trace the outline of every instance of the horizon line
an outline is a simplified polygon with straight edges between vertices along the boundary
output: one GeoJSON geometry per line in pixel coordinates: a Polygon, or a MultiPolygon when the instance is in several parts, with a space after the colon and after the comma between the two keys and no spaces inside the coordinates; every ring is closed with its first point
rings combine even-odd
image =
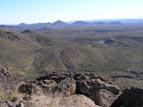
{"type": "Polygon", "coordinates": [[[77,20],[79,19],[75,20],[66,21],[59,19],[58,19],[54,21],[50,21],[44,22],[46,21],[40,22],[32,22],[28,23],[24,22],[9,24],[11,23],[7,24],[0,24],[1,25],[14,25],[27,24],[27,25],[30,24],[40,24],[49,23],[53,23],[59,21],[61,21],[67,23],[73,23],[77,21],[81,21],[90,22],[95,21],[93,22],[100,21],[108,21],[112,20],[116,21],[123,20],[143,20],[143,18],[110,18],[108,19],[93,19],[89,20],[91,19],[83,20],[79,20],[81,19],[77,20]]]}

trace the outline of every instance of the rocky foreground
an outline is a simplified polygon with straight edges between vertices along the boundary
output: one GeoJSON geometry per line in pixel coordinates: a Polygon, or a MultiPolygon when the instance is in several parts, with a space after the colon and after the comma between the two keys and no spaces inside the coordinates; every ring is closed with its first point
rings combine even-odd
{"type": "MultiPolygon", "coordinates": [[[[78,73],[74,72],[70,73],[62,73],[64,74],[56,73],[51,73],[44,77],[38,78],[34,81],[23,81],[19,76],[15,77],[12,76],[8,70],[3,68],[4,69],[0,69],[0,77],[1,81],[3,81],[0,85],[5,88],[10,88],[14,85],[11,84],[16,84],[15,87],[17,93],[16,98],[17,96],[17,100],[8,101],[12,104],[11,107],[20,107],[19,103],[21,99],[25,107],[143,107],[143,90],[137,88],[125,89],[122,93],[119,87],[117,85],[101,76],[96,75],[93,73],[78,73]],[[9,83],[9,87],[7,87],[6,83],[9,83]]],[[[3,107],[7,106],[1,102],[1,106],[3,107]]]]}
{"type": "MultiPolygon", "coordinates": [[[[22,84],[19,88],[19,93],[21,93],[25,95],[31,95],[29,96],[33,99],[30,102],[34,100],[34,104],[35,102],[37,103],[36,100],[42,100],[41,98],[44,97],[46,104],[45,106],[49,107],[53,106],[50,104],[54,101],[55,103],[52,104],[58,103],[58,107],[70,106],[73,107],[91,107],[95,106],[96,107],[95,104],[101,106],[110,106],[118,96],[120,92],[120,90],[118,86],[111,82],[110,82],[104,78],[103,77],[88,73],[86,74],[79,73],[67,74],[63,74],[53,73],[43,77],[37,79],[37,80],[30,82],[26,82],[22,84]],[[34,99],[33,97],[34,95],[34,99]]],[[[38,107],[41,105],[39,105],[37,104],[33,107],[38,107]]],[[[39,104],[40,104],[41,101],[39,103],[39,104]]]]}

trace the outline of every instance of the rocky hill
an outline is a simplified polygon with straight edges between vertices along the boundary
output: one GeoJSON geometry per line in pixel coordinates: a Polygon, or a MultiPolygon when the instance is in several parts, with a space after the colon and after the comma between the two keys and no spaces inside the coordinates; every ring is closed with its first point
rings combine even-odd
{"type": "MultiPolygon", "coordinates": [[[[11,105],[11,107],[14,107],[19,105],[21,100],[25,107],[78,107],[142,107],[143,102],[142,97],[143,93],[143,89],[135,88],[126,89],[122,92],[118,86],[114,83],[110,81],[106,78],[102,76],[98,75],[94,73],[80,73],[76,72],[66,73],[62,73],[52,72],[43,77],[37,78],[36,80],[32,81],[17,81],[17,84],[14,83],[16,82],[12,82],[10,83],[16,87],[15,90],[16,93],[11,100],[7,101],[7,103],[1,102],[0,105],[2,107],[6,107],[6,105],[11,105]]],[[[4,68],[2,68],[1,71],[1,75],[4,74],[3,78],[1,77],[2,80],[8,78],[12,80],[10,81],[13,81],[12,77],[13,78],[18,78],[13,76],[4,68]]],[[[5,81],[6,84],[9,81],[5,81]]]]}
{"type": "MultiPolygon", "coordinates": [[[[92,107],[96,107],[100,106],[105,107],[109,107],[114,101],[117,98],[121,91],[119,87],[105,78],[101,76],[95,75],[97,74],[87,73],[79,73],[75,72],[67,73],[60,73],[52,72],[54,73],[47,74],[47,76],[42,77],[38,78],[34,81],[20,81],[16,84],[14,83],[10,83],[17,87],[16,90],[15,88],[17,95],[16,93],[15,97],[18,97],[19,100],[22,100],[27,107],[44,107],[42,106],[49,107],[62,107],[66,106],[77,107],[88,107],[86,106],[92,107]]],[[[10,102],[14,104],[14,100],[10,102]]]]}

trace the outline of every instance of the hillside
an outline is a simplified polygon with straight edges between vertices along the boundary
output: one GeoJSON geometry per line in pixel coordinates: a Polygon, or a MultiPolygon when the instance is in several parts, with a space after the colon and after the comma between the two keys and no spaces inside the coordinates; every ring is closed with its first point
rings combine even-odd
{"type": "Polygon", "coordinates": [[[4,28],[0,28],[0,58],[1,58],[0,62],[0,66],[5,67],[9,67],[13,73],[17,73],[27,78],[32,79],[37,77],[42,76],[50,72],[70,72],[74,71],[83,72],[94,72],[98,74],[101,74],[111,79],[118,84],[123,88],[134,85],[135,86],[142,87],[142,84],[140,84],[143,80],[142,74],[143,64],[143,52],[142,48],[143,44],[142,26],[119,26],[121,25],[115,26],[108,26],[90,26],[84,27],[80,26],[56,27],[52,27],[39,30],[25,29],[22,33],[11,30],[4,28]]]}
{"type": "Polygon", "coordinates": [[[55,71],[59,71],[64,72],[69,70],[88,71],[92,71],[96,70],[100,65],[101,67],[103,63],[101,59],[102,59],[102,55],[98,55],[97,53],[96,57],[93,52],[83,46],[81,46],[75,43],[64,41],[66,40],[61,40],[54,38],[48,37],[43,34],[31,31],[20,33],[18,32],[5,29],[2,28],[0,32],[1,36],[0,37],[1,42],[0,49],[1,47],[0,55],[1,57],[0,66],[8,66],[13,72],[21,74],[27,77],[42,74],[44,75],[46,72],[55,71]],[[29,75],[26,74],[29,73],[29,75]]]}

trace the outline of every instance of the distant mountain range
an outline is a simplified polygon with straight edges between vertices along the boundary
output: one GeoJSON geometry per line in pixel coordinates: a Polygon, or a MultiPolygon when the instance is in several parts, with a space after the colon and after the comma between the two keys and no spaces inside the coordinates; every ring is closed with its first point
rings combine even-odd
{"type": "Polygon", "coordinates": [[[26,27],[28,26],[37,28],[38,27],[54,26],[69,26],[84,25],[104,25],[102,24],[106,25],[104,24],[111,25],[115,25],[130,24],[143,24],[143,19],[119,19],[115,20],[116,19],[112,20],[79,20],[71,22],[66,22],[59,20],[56,21],[52,23],[49,22],[45,23],[35,23],[31,24],[21,23],[17,25],[0,25],[2,27],[6,27],[4,26],[9,27],[17,26],[22,27],[26,27]]]}
{"type": "Polygon", "coordinates": [[[49,23],[42,23],[28,24],[22,23],[17,26],[31,26],[35,25],[33,26],[37,25],[42,26],[42,25],[47,26],[64,26],[77,25],[88,25],[101,24],[101,25],[104,24],[122,24],[122,22],[118,21],[111,21],[113,20],[106,22],[108,21],[101,21],[103,20],[99,21],[94,21],[92,22],[88,21],[84,21],[78,20],[80,21],[75,21],[72,23],[66,22],[59,20],[56,21],[52,23],[48,22],[49,23]]]}

